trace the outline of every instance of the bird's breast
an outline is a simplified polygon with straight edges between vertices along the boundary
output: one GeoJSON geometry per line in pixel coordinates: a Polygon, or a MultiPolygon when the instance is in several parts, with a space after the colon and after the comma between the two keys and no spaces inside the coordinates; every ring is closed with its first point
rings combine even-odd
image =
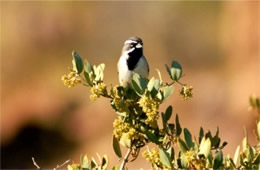
{"type": "Polygon", "coordinates": [[[149,66],[147,61],[145,57],[146,56],[142,56],[139,60],[134,70],[133,71],[139,74],[144,78],[148,78],[149,74],[149,66]]]}
{"type": "Polygon", "coordinates": [[[135,50],[131,52],[128,54],[129,56],[127,60],[127,63],[128,69],[132,71],[133,70],[136,68],[137,64],[142,56],[143,56],[142,49],[135,49],[135,50]]]}

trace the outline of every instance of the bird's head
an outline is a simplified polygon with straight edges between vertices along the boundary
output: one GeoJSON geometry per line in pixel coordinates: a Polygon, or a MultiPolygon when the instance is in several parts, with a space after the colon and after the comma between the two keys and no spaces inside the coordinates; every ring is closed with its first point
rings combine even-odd
{"type": "Polygon", "coordinates": [[[134,36],[135,37],[131,37],[124,42],[124,45],[122,51],[123,53],[127,53],[128,54],[134,52],[136,50],[141,52],[142,54],[143,48],[143,43],[141,38],[134,36]]]}

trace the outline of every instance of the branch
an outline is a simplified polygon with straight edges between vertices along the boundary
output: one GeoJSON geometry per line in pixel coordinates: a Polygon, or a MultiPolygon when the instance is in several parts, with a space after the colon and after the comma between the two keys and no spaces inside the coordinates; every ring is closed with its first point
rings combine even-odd
{"type": "Polygon", "coordinates": [[[70,159],[66,161],[62,164],[61,165],[57,165],[57,167],[52,170],[56,170],[60,168],[70,162],[71,160],[70,159]]]}
{"type": "Polygon", "coordinates": [[[40,167],[36,162],[33,156],[32,159],[33,163],[37,168],[38,169],[42,169],[40,167]]]}
{"type": "Polygon", "coordinates": [[[120,167],[120,170],[124,170],[125,169],[125,165],[128,161],[128,159],[130,155],[130,153],[133,151],[131,150],[133,149],[129,148],[126,154],[120,167]]]}
{"type": "MultiPolygon", "coordinates": [[[[71,161],[70,159],[66,161],[62,164],[61,165],[57,165],[57,167],[52,170],[56,170],[60,168],[71,161]]],[[[32,159],[34,165],[35,165],[37,169],[42,169],[40,167],[36,162],[33,156],[32,159]]]]}

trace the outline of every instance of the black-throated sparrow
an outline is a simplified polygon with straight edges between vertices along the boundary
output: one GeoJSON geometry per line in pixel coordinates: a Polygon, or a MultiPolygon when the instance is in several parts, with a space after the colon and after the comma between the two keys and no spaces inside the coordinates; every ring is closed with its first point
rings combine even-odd
{"type": "Polygon", "coordinates": [[[132,82],[131,81],[134,72],[137,73],[144,78],[148,78],[149,72],[149,66],[147,61],[144,55],[143,54],[143,44],[142,40],[138,37],[134,36],[125,41],[124,44],[120,58],[117,65],[119,74],[119,79],[120,85],[125,85],[132,82]]]}

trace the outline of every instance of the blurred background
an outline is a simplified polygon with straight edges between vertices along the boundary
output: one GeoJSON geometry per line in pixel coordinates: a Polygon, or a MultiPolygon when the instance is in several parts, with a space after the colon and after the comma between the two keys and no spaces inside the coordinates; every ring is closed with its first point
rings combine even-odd
{"type": "MultiPolygon", "coordinates": [[[[118,84],[116,64],[121,52],[124,41],[134,35],[140,36],[144,42],[144,52],[150,65],[150,77],[157,76],[155,69],[160,69],[164,80],[169,80],[164,64],[170,64],[173,59],[181,63],[185,76],[182,81],[194,87],[194,96],[191,100],[185,101],[177,94],[181,87],[176,86],[174,95],[160,108],[163,112],[168,105],[173,105],[174,112],[179,114],[181,125],[190,129],[193,134],[197,135],[201,126],[206,130],[216,131],[219,126],[221,139],[229,142],[224,151],[232,156],[244,136],[243,126],[247,128],[250,142],[255,143],[253,131],[257,117],[256,113],[248,112],[248,96],[253,93],[260,96],[260,20],[259,15],[260,1],[221,1],[207,2],[203,1],[143,2],[62,2],[42,1],[14,2],[1,1],[1,128],[1,169],[14,169],[35,168],[30,157],[34,157],[41,168],[53,168],[69,159],[79,162],[80,155],[86,153],[91,156],[107,154],[110,159],[110,165],[120,164],[112,149],[112,123],[116,116],[109,104],[109,100],[102,98],[94,102],[89,99],[90,89],[82,86],[69,89],[63,85],[60,77],[68,72],[67,68],[71,66],[71,53],[74,49],[83,57],[93,64],[106,63],[105,82],[114,85],[118,84]]],[[[148,169],[148,165],[141,155],[136,162],[127,164],[130,169],[143,167],[148,169]]]]}

